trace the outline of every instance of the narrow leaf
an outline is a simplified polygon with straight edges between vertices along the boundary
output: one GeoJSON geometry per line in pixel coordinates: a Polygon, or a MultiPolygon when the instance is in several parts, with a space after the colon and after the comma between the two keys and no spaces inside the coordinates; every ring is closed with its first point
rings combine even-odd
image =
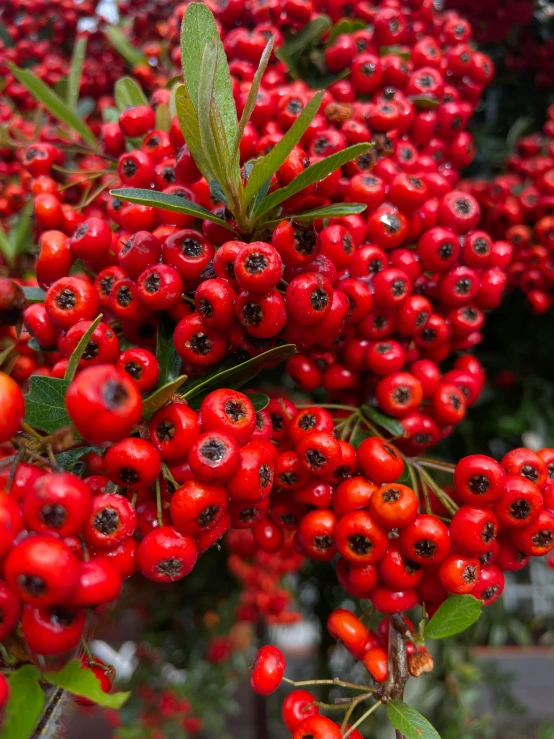
{"type": "Polygon", "coordinates": [[[187,400],[196,398],[219,387],[227,387],[233,389],[240,387],[251,380],[268,365],[285,361],[296,353],[296,347],[292,344],[286,344],[274,348],[242,362],[238,362],[232,357],[220,365],[211,373],[195,380],[188,384],[182,396],[187,400]]]}
{"type": "Polygon", "coordinates": [[[265,393],[257,392],[248,392],[245,393],[252,403],[256,412],[260,411],[266,408],[270,401],[270,398],[265,393]]]}
{"type": "Polygon", "coordinates": [[[34,204],[31,199],[23,208],[18,217],[17,225],[10,233],[9,238],[11,250],[14,260],[20,253],[30,252],[35,243],[32,234],[34,215],[34,204]]]}
{"type": "Polygon", "coordinates": [[[210,111],[214,89],[214,81],[218,55],[215,39],[210,39],[204,47],[200,61],[200,81],[196,104],[196,110],[200,134],[201,148],[217,180],[222,183],[226,175],[229,153],[225,152],[227,161],[220,159],[220,152],[216,145],[216,137],[212,133],[210,117],[210,111]]]}
{"type": "Polygon", "coordinates": [[[272,36],[269,40],[262,55],[255,75],[251,85],[241,117],[233,144],[232,158],[233,162],[240,150],[240,143],[246,126],[256,105],[257,97],[262,78],[271,57],[276,37],[272,36]]]}
{"type": "Polygon", "coordinates": [[[203,152],[199,126],[196,112],[189,95],[184,84],[176,86],[174,95],[176,112],[183,135],[193,158],[196,164],[204,176],[209,181],[215,178],[211,170],[206,157],[203,152]]]}
{"type": "Polygon", "coordinates": [[[128,63],[132,67],[142,63],[146,63],[146,59],[142,52],[131,44],[122,30],[115,26],[110,26],[106,29],[105,34],[110,44],[128,63]]]}
{"type": "Polygon", "coordinates": [[[434,639],[439,639],[448,637],[464,631],[477,621],[481,614],[483,605],[482,602],[471,595],[452,595],[444,601],[431,619],[427,624],[424,632],[425,638],[434,639]]]}
{"type": "Polygon", "coordinates": [[[77,106],[79,99],[80,86],[83,66],[86,54],[87,40],[85,36],[76,41],[70,64],[67,87],[67,95],[66,100],[70,108],[77,110],[77,106]]]}
{"type": "Polygon", "coordinates": [[[311,98],[291,127],[279,142],[261,159],[255,164],[246,185],[243,198],[244,207],[248,205],[254,196],[268,179],[277,171],[300,140],[318,111],[324,92],[320,91],[311,98]]]}
{"type": "Polygon", "coordinates": [[[121,189],[109,190],[111,195],[125,201],[142,204],[171,211],[190,215],[203,220],[208,220],[226,228],[231,232],[235,230],[222,219],[215,215],[210,211],[192,202],[178,196],[145,189],[123,188],[121,189]]]}
{"type": "Polygon", "coordinates": [[[286,40],[284,44],[276,50],[276,57],[288,65],[289,60],[293,59],[302,55],[310,45],[320,40],[327,31],[331,28],[332,24],[331,19],[325,15],[320,15],[296,33],[286,40]]]}
{"type": "Polygon", "coordinates": [[[45,696],[39,682],[40,673],[37,668],[31,665],[24,665],[11,674],[9,678],[9,686],[10,690],[8,702],[6,706],[1,735],[3,739],[27,739],[33,734],[33,729],[38,721],[44,706],[45,696]]]}
{"type": "Polygon", "coordinates": [[[27,301],[31,303],[44,302],[46,294],[40,287],[22,286],[23,292],[27,301]]]}
{"type": "Polygon", "coordinates": [[[16,78],[33,96],[37,101],[44,105],[47,110],[59,121],[66,124],[80,136],[82,140],[95,149],[98,147],[98,143],[92,131],[86,123],[50,88],[30,71],[21,69],[9,62],[7,62],[10,69],[16,78]]]}
{"type": "Polygon", "coordinates": [[[397,700],[389,700],[386,704],[386,710],[387,716],[390,722],[397,731],[407,739],[441,739],[439,734],[429,721],[416,710],[404,702],[397,700]]]}
{"type": "Polygon", "coordinates": [[[437,108],[440,102],[437,98],[431,95],[421,95],[419,96],[410,96],[409,99],[414,105],[417,109],[424,110],[431,110],[437,108]]]}
{"type": "Polygon", "coordinates": [[[86,349],[94,331],[102,319],[103,315],[99,314],[89,327],[78,343],[75,349],[71,355],[68,362],[64,376],[64,381],[71,382],[75,376],[82,356],[86,349]]]}
{"type": "Polygon", "coordinates": [[[130,107],[134,107],[142,105],[148,105],[148,101],[141,87],[135,80],[130,77],[124,77],[117,80],[114,87],[114,97],[117,107],[120,112],[130,107]]]}
{"type": "Polygon", "coordinates": [[[221,115],[227,136],[228,141],[234,141],[237,128],[237,119],[236,108],[232,90],[232,83],[228,65],[216,22],[212,13],[206,5],[199,3],[192,3],[187,7],[184,17],[181,32],[181,49],[183,73],[188,93],[193,103],[198,99],[198,89],[201,82],[199,61],[205,46],[211,39],[215,40],[218,53],[214,81],[214,93],[221,115]]]}
{"type": "Polygon", "coordinates": [[[71,422],[67,413],[65,405],[65,394],[69,383],[63,379],[37,375],[31,375],[29,382],[29,391],[25,397],[26,409],[24,421],[34,428],[50,433],[56,431],[65,426],[69,426],[71,422]]]}
{"type": "Polygon", "coordinates": [[[75,695],[87,698],[97,704],[106,707],[116,709],[120,708],[129,696],[130,692],[106,693],[101,689],[99,680],[90,669],[86,667],[78,660],[72,660],[57,672],[45,673],[43,677],[46,681],[75,695]]]}
{"type": "MultiPolygon", "coordinates": [[[[337,203],[292,215],[286,217],[302,223],[311,222],[318,219],[334,218],[341,217],[362,213],[367,207],[365,204],[349,203],[337,203]]],[[[268,226],[279,223],[282,219],[280,218],[273,221],[265,222],[264,226],[268,226]]]]}
{"type": "Polygon", "coordinates": [[[173,336],[175,325],[165,313],[161,313],[159,321],[156,342],[156,357],[158,361],[160,369],[160,376],[158,382],[158,388],[161,388],[172,382],[179,376],[182,363],[181,359],[176,351],[173,336]]]}
{"type": "Polygon", "coordinates": [[[387,431],[395,437],[400,436],[404,433],[404,429],[401,423],[395,419],[388,416],[371,406],[367,405],[362,405],[361,408],[362,412],[366,418],[387,431]]]}
{"type": "Polygon", "coordinates": [[[331,44],[339,36],[343,34],[351,34],[366,27],[366,23],[361,20],[351,20],[347,18],[343,18],[337,23],[331,29],[327,38],[327,44],[331,44]]]}
{"type": "Polygon", "coordinates": [[[156,130],[170,131],[169,130],[171,122],[171,118],[168,104],[164,103],[160,103],[156,109],[155,116],[155,126],[156,130]]]}
{"type": "Polygon", "coordinates": [[[362,143],[347,148],[334,154],[311,166],[305,170],[288,185],[270,194],[261,204],[255,214],[257,218],[272,210],[284,201],[310,185],[323,179],[348,162],[367,152],[370,148],[370,143],[362,143]]]}
{"type": "Polygon", "coordinates": [[[187,375],[181,375],[175,380],[161,387],[144,400],[143,405],[143,419],[148,420],[160,408],[166,404],[170,399],[179,389],[183,385],[187,379],[187,375]]]}

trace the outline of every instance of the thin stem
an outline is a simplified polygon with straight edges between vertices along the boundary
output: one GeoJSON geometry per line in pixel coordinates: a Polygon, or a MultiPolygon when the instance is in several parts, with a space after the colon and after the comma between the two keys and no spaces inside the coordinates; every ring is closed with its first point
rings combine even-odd
{"type": "Polygon", "coordinates": [[[324,685],[335,686],[368,692],[373,692],[367,686],[349,683],[336,678],[325,680],[292,681],[289,678],[283,677],[283,681],[296,687],[299,687],[313,685],[324,685]]]}
{"type": "Polygon", "coordinates": [[[176,481],[171,472],[169,468],[165,462],[162,462],[162,473],[165,479],[172,483],[175,487],[176,489],[180,487],[179,483],[176,481]]]}
{"type": "Polygon", "coordinates": [[[420,496],[420,492],[416,474],[414,469],[412,465],[405,460],[404,460],[409,472],[411,484],[414,491],[419,501],[420,496]]]}
{"type": "Polygon", "coordinates": [[[157,520],[160,527],[163,526],[163,519],[162,502],[160,484],[159,475],[156,479],[156,496],[157,516],[157,520]]]}
{"type": "Polygon", "coordinates": [[[440,460],[436,460],[432,458],[422,457],[417,457],[416,461],[418,464],[423,463],[428,466],[436,465],[435,466],[439,465],[447,471],[454,471],[456,465],[445,461],[440,460]]]}
{"type": "Polygon", "coordinates": [[[341,732],[346,731],[350,719],[354,711],[359,704],[373,695],[371,693],[367,693],[353,699],[350,703],[341,725],[341,732]]]}
{"type": "Polygon", "coordinates": [[[348,736],[360,725],[382,704],[379,700],[355,722],[343,735],[343,739],[347,739],[348,736]]]}
{"type": "Polygon", "coordinates": [[[430,476],[425,469],[419,467],[420,474],[426,481],[433,492],[448,511],[450,514],[454,514],[458,509],[458,505],[450,497],[430,476]]]}
{"type": "Polygon", "coordinates": [[[430,468],[445,472],[446,473],[452,474],[454,470],[454,466],[447,466],[447,463],[443,464],[439,462],[424,461],[418,457],[417,464],[422,467],[426,468],[430,468]]]}
{"type": "Polygon", "coordinates": [[[43,437],[28,424],[26,422],[22,421],[20,424],[22,430],[29,435],[42,444],[45,437],[43,437]]]}
{"type": "Polygon", "coordinates": [[[319,407],[327,409],[332,409],[349,411],[350,413],[354,413],[359,412],[357,408],[350,406],[338,404],[321,404],[311,403],[309,404],[304,404],[296,406],[299,409],[312,408],[316,405],[319,407]]]}

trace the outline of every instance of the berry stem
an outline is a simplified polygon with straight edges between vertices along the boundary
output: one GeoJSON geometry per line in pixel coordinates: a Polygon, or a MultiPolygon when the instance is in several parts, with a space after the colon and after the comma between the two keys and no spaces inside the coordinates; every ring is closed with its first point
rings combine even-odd
{"type": "Polygon", "coordinates": [[[360,725],[382,704],[379,700],[359,718],[343,735],[343,739],[345,739],[360,725]]]}
{"type": "Polygon", "coordinates": [[[156,488],[156,496],[157,518],[158,524],[160,527],[163,526],[162,501],[161,494],[159,475],[156,479],[155,490],[156,488]]]}
{"type": "Polygon", "coordinates": [[[369,692],[373,692],[373,690],[364,685],[360,685],[346,682],[339,679],[340,678],[302,681],[294,681],[283,676],[283,681],[296,687],[315,685],[322,685],[337,686],[350,689],[363,691],[367,693],[369,692]]]}
{"type": "Polygon", "coordinates": [[[420,474],[425,480],[431,489],[449,512],[450,514],[454,514],[458,509],[458,505],[450,497],[431,477],[424,468],[418,467],[420,474]]]}

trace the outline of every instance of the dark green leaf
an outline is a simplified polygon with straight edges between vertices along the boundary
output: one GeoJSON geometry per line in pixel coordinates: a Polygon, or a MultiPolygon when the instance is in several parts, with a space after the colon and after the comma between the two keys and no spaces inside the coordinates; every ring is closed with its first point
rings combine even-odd
{"type": "Polygon", "coordinates": [[[87,37],[82,37],[76,40],[74,48],[69,70],[67,86],[67,95],[66,100],[69,107],[76,110],[79,99],[80,86],[83,66],[86,53],[87,41],[87,37]]]}
{"type": "Polygon", "coordinates": [[[217,137],[211,126],[210,112],[212,104],[216,100],[213,96],[214,90],[214,80],[218,55],[218,48],[214,39],[210,39],[205,45],[200,60],[200,83],[198,87],[198,94],[195,107],[197,115],[202,151],[208,162],[211,170],[219,182],[223,182],[226,176],[229,160],[229,150],[221,151],[217,144],[217,137]]]}
{"type": "Polygon", "coordinates": [[[192,202],[178,196],[146,189],[123,188],[109,191],[111,195],[125,201],[147,205],[153,207],[194,216],[199,219],[212,221],[234,233],[234,229],[222,219],[213,214],[212,212],[192,202]]]}
{"type": "Polygon", "coordinates": [[[351,34],[366,27],[366,23],[361,20],[352,20],[345,18],[336,23],[328,34],[327,43],[330,44],[339,36],[343,34],[351,34]]]}
{"type": "Polygon", "coordinates": [[[255,214],[257,218],[272,210],[281,203],[310,185],[323,179],[343,165],[367,152],[371,146],[368,142],[349,147],[344,150],[337,152],[306,169],[288,185],[270,194],[261,204],[255,214]]]}
{"type": "Polygon", "coordinates": [[[186,374],[178,377],[178,378],[159,388],[147,398],[143,401],[143,418],[147,420],[160,408],[166,404],[185,382],[187,378],[186,374]]]}
{"type": "MultiPolygon", "coordinates": [[[[238,361],[232,356],[210,373],[194,380],[186,387],[182,397],[188,400],[196,398],[219,387],[238,388],[251,380],[268,365],[285,361],[296,353],[296,347],[291,344],[286,344],[274,348],[245,361],[238,361]]],[[[194,403],[189,404],[194,408],[194,403]]]]}
{"type": "Polygon", "coordinates": [[[516,119],[510,128],[506,137],[506,147],[510,153],[514,150],[517,141],[530,129],[534,122],[533,116],[529,115],[522,115],[516,119]]]}
{"type": "Polygon", "coordinates": [[[181,130],[186,141],[188,147],[195,162],[207,181],[214,181],[214,173],[212,172],[207,159],[202,149],[201,136],[196,111],[184,84],[180,84],[172,92],[172,98],[174,98],[175,108],[178,118],[181,130]]]}
{"type": "Polygon", "coordinates": [[[285,43],[274,52],[277,58],[284,62],[294,76],[297,69],[297,62],[298,58],[302,57],[308,48],[313,44],[320,40],[332,25],[331,19],[325,15],[320,15],[304,27],[298,32],[286,39],[285,43]]]}
{"type": "Polygon", "coordinates": [[[372,435],[368,431],[361,427],[360,427],[355,430],[349,441],[355,449],[358,449],[362,442],[368,438],[372,435]]]}
{"type": "Polygon", "coordinates": [[[158,389],[177,379],[180,373],[182,361],[176,351],[173,336],[175,325],[164,312],[162,313],[159,320],[156,345],[156,355],[160,368],[160,376],[158,382],[158,389]]]}
{"type": "Polygon", "coordinates": [[[191,101],[195,104],[198,98],[198,90],[201,83],[199,62],[206,44],[213,39],[218,47],[217,62],[214,80],[214,94],[226,133],[228,142],[234,142],[237,129],[237,119],[236,108],[232,90],[232,82],[224,50],[213,14],[206,5],[199,3],[192,3],[187,7],[184,17],[181,32],[181,47],[182,65],[185,82],[191,101]]]}
{"type": "Polygon", "coordinates": [[[366,418],[387,431],[395,437],[403,435],[404,431],[403,427],[399,421],[386,415],[369,405],[362,405],[361,408],[362,412],[366,418]]]}
{"type": "Polygon", "coordinates": [[[120,708],[129,696],[130,692],[106,693],[101,689],[99,680],[90,669],[86,667],[78,660],[72,660],[57,672],[45,673],[43,677],[46,681],[75,695],[87,698],[97,704],[106,707],[116,709],[120,708]]]}
{"type": "Polygon", "coordinates": [[[265,393],[257,392],[248,392],[245,393],[252,403],[256,412],[260,411],[266,408],[270,401],[269,397],[265,393]]]}
{"type": "MultiPolygon", "coordinates": [[[[367,207],[366,205],[354,203],[337,203],[292,215],[287,215],[287,218],[291,218],[301,223],[310,222],[319,219],[343,217],[355,214],[362,213],[367,207]]],[[[275,221],[265,222],[266,226],[278,223],[283,219],[275,219],[275,221]]]]}
{"type": "Polygon", "coordinates": [[[25,397],[26,407],[25,422],[34,428],[51,433],[65,426],[69,426],[71,422],[67,413],[65,405],[65,393],[69,384],[66,380],[46,376],[32,375],[29,381],[29,391],[25,397]]]}
{"type": "Polygon", "coordinates": [[[41,288],[37,287],[23,286],[23,290],[26,300],[31,303],[44,302],[46,294],[41,288]]]}
{"type": "Polygon", "coordinates": [[[73,472],[78,462],[86,455],[91,452],[96,452],[101,454],[104,451],[99,447],[83,446],[78,448],[69,450],[55,455],[55,458],[58,465],[68,472],[73,472]]]}
{"type": "Polygon", "coordinates": [[[269,40],[265,48],[261,58],[255,75],[250,87],[247,98],[241,117],[233,144],[232,151],[232,158],[235,159],[240,149],[240,143],[247,123],[251,116],[256,104],[259,89],[262,78],[272,53],[276,37],[272,36],[269,40]]]}
{"type": "Polygon", "coordinates": [[[105,34],[110,44],[128,63],[132,67],[141,64],[146,63],[146,59],[141,50],[131,44],[122,30],[115,26],[111,26],[106,29],[105,34]]]}
{"type": "Polygon", "coordinates": [[[120,112],[128,108],[144,105],[148,105],[148,101],[141,87],[135,80],[130,77],[124,77],[117,80],[114,89],[114,97],[117,107],[120,112]]]}
{"type": "Polygon", "coordinates": [[[211,197],[217,202],[221,202],[227,205],[227,200],[226,196],[217,180],[211,180],[209,183],[210,193],[211,197]]]}
{"type": "Polygon", "coordinates": [[[427,624],[424,631],[425,638],[434,639],[439,639],[448,637],[464,631],[477,621],[481,614],[483,605],[482,602],[471,595],[452,595],[444,601],[431,619],[427,624]]]}
{"type": "Polygon", "coordinates": [[[440,102],[437,98],[431,95],[421,95],[419,96],[410,96],[409,99],[414,105],[417,109],[424,110],[431,110],[437,108],[440,102]]]}
{"type": "Polygon", "coordinates": [[[52,90],[41,80],[35,76],[32,72],[18,68],[10,62],[6,62],[16,78],[23,86],[27,88],[36,100],[45,106],[50,113],[59,121],[66,124],[80,136],[82,140],[94,148],[98,147],[97,141],[92,131],[89,127],[79,116],[76,112],[72,109],[52,90]]]}
{"type": "MultiPolygon", "coordinates": [[[[11,343],[6,347],[2,350],[0,352],[0,366],[2,366],[6,361],[13,351],[15,347],[15,343],[11,343]]],[[[31,342],[29,341],[27,345],[29,346],[31,342]]]]}
{"type": "Polygon", "coordinates": [[[407,704],[398,700],[389,700],[386,704],[386,711],[388,719],[395,729],[407,739],[440,739],[440,736],[436,730],[424,716],[407,704]]]}
{"type": "Polygon", "coordinates": [[[0,39],[3,43],[6,48],[14,48],[14,42],[9,32],[4,23],[0,21],[0,39]]]}
{"type": "Polygon", "coordinates": [[[101,313],[92,323],[79,341],[75,349],[71,355],[68,362],[64,376],[64,380],[68,382],[72,381],[77,371],[80,360],[91,338],[94,331],[102,319],[103,315],[101,313]]]}
{"type": "Polygon", "coordinates": [[[262,158],[256,162],[248,179],[243,197],[243,204],[247,206],[266,181],[277,171],[300,140],[318,111],[324,92],[322,91],[312,97],[293,124],[280,141],[262,158]]]}
{"type": "Polygon", "coordinates": [[[40,674],[38,669],[31,665],[24,665],[11,674],[9,678],[10,691],[1,733],[2,739],[27,739],[33,734],[33,729],[38,721],[44,706],[45,696],[39,682],[40,674]]]}

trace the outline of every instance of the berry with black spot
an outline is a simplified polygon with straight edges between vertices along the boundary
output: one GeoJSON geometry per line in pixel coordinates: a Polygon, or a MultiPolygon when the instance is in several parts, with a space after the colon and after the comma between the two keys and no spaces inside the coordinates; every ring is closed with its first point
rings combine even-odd
{"type": "Polygon", "coordinates": [[[76,475],[69,473],[52,473],[38,478],[27,488],[23,499],[22,512],[25,523],[28,528],[38,533],[54,532],[63,537],[79,534],[88,519],[92,503],[92,495],[90,487],[76,475]]]}
{"type": "Polygon", "coordinates": [[[123,496],[111,493],[94,496],[91,512],[83,532],[85,540],[90,546],[101,550],[114,548],[133,535],[135,531],[137,519],[136,513],[130,502],[123,496]]]}
{"type": "Polygon", "coordinates": [[[192,537],[178,532],[172,526],[162,526],[152,530],[144,537],[137,548],[136,557],[137,568],[146,578],[155,582],[168,583],[180,580],[191,572],[196,563],[198,555],[197,545],[192,537]]]}
{"type": "Polygon", "coordinates": [[[113,483],[128,488],[135,489],[141,487],[147,487],[155,482],[161,468],[161,455],[157,448],[150,442],[140,438],[133,438],[129,437],[118,442],[111,447],[106,454],[104,460],[106,474],[113,483]]]}

